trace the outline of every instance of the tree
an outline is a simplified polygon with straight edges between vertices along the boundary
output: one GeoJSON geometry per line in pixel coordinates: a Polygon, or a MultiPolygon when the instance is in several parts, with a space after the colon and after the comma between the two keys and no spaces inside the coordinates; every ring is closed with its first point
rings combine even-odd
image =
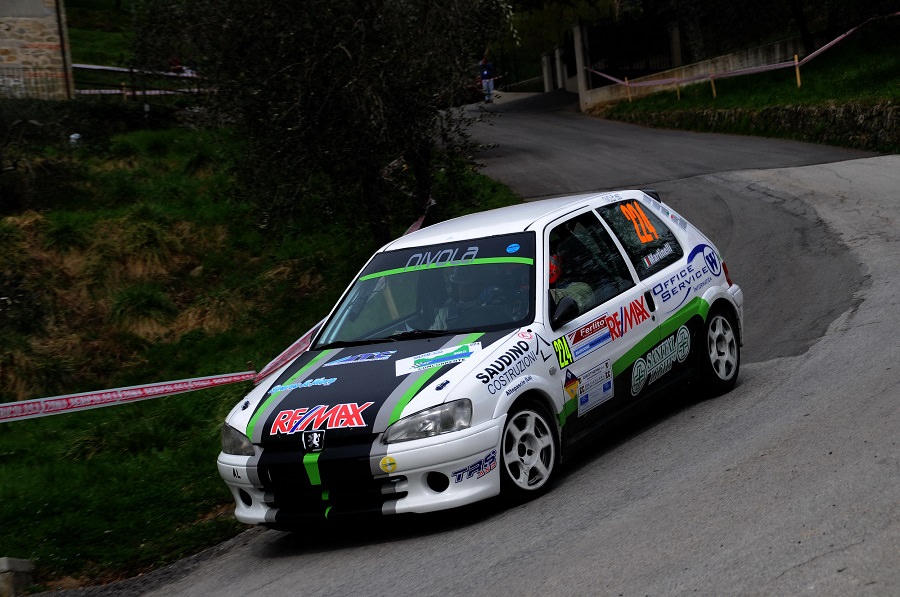
{"type": "Polygon", "coordinates": [[[388,186],[398,179],[385,174],[399,163],[405,180],[411,178],[416,210],[425,204],[429,195],[432,155],[439,146],[450,142],[462,123],[462,113],[453,108],[474,80],[474,65],[490,41],[507,28],[512,11],[504,0],[306,0],[302,2],[217,0],[145,0],[137,6],[136,60],[142,67],[161,66],[173,55],[200,72],[205,86],[215,89],[214,100],[218,113],[232,119],[247,141],[249,150],[242,179],[270,218],[296,220],[300,216],[336,217],[350,213],[370,223],[377,239],[387,240],[393,212],[388,186]]]}

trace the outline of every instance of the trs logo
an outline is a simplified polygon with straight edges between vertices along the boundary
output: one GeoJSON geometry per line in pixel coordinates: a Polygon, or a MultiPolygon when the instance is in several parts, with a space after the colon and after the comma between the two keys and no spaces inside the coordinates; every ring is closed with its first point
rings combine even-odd
{"type": "Polygon", "coordinates": [[[497,451],[493,450],[483,458],[473,463],[466,467],[453,472],[454,482],[459,483],[466,479],[469,479],[473,477],[480,478],[484,476],[496,468],[497,464],[497,451]]]}
{"type": "Polygon", "coordinates": [[[270,435],[287,434],[293,434],[299,431],[316,430],[323,428],[330,429],[361,427],[367,426],[361,413],[374,402],[368,402],[362,405],[355,403],[338,404],[331,407],[320,405],[310,408],[289,409],[281,411],[277,414],[270,430],[270,435]]]}

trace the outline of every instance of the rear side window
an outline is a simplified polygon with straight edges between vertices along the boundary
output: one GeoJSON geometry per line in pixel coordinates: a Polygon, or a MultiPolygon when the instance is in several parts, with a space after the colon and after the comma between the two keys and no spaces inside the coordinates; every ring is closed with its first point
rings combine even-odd
{"type": "Polygon", "coordinates": [[[660,271],[682,258],[684,252],[675,236],[665,223],[637,200],[629,200],[597,208],[599,213],[612,229],[624,247],[639,277],[644,279],[660,271]]]}

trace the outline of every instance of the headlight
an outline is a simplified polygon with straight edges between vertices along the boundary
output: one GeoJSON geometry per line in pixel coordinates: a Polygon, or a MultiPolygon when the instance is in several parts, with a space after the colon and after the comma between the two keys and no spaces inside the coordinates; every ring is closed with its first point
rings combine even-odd
{"type": "Polygon", "coordinates": [[[254,456],[254,450],[250,439],[245,435],[226,423],[222,427],[222,452],[233,455],[254,456]]]}
{"type": "Polygon", "coordinates": [[[467,399],[462,399],[424,410],[404,418],[391,425],[384,433],[384,443],[394,443],[424,438],[468,428],[471,422],[472,412],[472,402],[467,399]]]}

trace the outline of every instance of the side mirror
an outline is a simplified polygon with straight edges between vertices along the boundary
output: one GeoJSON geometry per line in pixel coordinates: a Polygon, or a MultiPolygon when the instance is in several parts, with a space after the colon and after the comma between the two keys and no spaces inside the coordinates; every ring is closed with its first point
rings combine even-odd
{"type": "Polygon", "coordinates": [[[551,326],[554,331],[580,314],[580,310],[576,302],[572,297],[567,296],[562,298],[556,306],[551,319],[551,326]]]}

